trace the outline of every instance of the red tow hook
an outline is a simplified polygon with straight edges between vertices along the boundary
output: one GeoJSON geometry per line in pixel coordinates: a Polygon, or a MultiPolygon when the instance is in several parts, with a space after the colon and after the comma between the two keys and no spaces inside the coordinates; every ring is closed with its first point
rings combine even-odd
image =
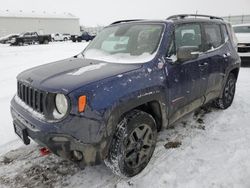
{"type": "Polygon", "coordinates": [[[40,147],[40,152],[41,156],[45,156],[51,153],[51,152],[48,148],[44,147],[42,147],[41,149],[40,147]]]}

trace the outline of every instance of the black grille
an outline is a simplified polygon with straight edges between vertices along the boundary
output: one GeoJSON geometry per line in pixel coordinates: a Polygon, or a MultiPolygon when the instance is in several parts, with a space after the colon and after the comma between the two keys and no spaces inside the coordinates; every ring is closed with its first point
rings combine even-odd
{"type": "Polygon", "coordinates": [[[242,53],[246,53],[250,52],[250,46],[246,46],[248,47],[238,47],[238,52],[242,53]]]}
{"type": "Polygon", "coordinates": [[[25,83],[18,82],[17,87],[17,93],[20,99],[26,104],[30,107],[34,109],[34,110],[43,114],[44,114],[44,107],[46,95],[46,93],[33,88],[24,84],[25,83]]]}

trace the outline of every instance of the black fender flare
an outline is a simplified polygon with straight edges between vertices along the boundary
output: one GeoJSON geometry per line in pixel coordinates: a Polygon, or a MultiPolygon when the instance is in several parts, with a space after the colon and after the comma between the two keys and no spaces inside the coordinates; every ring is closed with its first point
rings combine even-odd
{"type": "Polygon", "coordinates": [[[233,65],[228,68],[225,72],[224,81],[223,79],[222,88],[220,93],[220,97],[224,96],[223,95],[224,88],[228,77],[231,72],[236,69],[238,69],[239,72],[240,67],[240,63],[237,63],[233,65]]]}
{"type": "Polygon", "coordinates": [[[137,94],[134,93],[126,97],[121,99],[114,104],[113,104],[112,108],[108,109],[104,114],[105,119],[107,120],[105,129],[106,131],[106,147],[105,151],[104,156],[107,156],[109,149],[110,144],[112,140],[114,134],[116,130],[116,126],[125,114],[134,109],[140,106],[149,102],[155,101],[159,103],[162,117],[162,127],[166,127],[168,125],[168,121],[167,114],[168,114],[167,101],[164,90],[160,89],[155,90],[154,88],[153,90],[149,90],[141,92],[136,92],[137,94]]]}

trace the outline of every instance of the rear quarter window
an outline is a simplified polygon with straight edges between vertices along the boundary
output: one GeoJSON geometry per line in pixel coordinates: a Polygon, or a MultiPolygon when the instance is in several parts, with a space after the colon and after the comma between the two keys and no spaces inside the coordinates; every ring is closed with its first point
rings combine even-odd
{"type": "Polygon", "coordinates": [[[221,25],[221,30],[224,42],[227,42],[229,40],[229,36],[227,30],[226,25],[221,25]]]}
{"type": "Polygon", "coordinates": [[[205,38],[206,38],[205,45],[205,49],[206,51],[211,50],[215,48],[217,48],[223,44],[223,39],[221,33],[220,25],[214,24],[204,24],[205,38]]]}
{"type": "Polygon", "coordinates": [[[230,33],[231,39],[232,37],[233,45],[236,49],[237,47],[238,41],[234,31],[231,25],[232,24],[227,24],[227,27],[230,33]]]}

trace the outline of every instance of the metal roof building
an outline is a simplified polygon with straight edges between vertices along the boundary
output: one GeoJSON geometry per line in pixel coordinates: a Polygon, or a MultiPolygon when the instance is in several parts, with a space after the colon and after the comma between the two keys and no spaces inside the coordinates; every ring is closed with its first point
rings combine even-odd
{"type": "Polygon", "coordinates": [[[12,11],[7,10],[5,11],[0,11],[0,37],[3,36],[14,33],[20,33],[30,31],[35,31],[41,34],[64,33],[75,34],[79,34],[80,30],[79,20],[80,19],[69,13],[60,14],[54,13],[40,12],[40,13],[33,11],[29,13],[21,11],[16,12],[12,12],[12,11]]]}
{"type": "Polygon", "coordinates": [[[222,17],[229,22],[234,25],[237,24],[239,24],[250,23],[250,15],[238,15],[234,16],[230,16],[222,17]]]}

